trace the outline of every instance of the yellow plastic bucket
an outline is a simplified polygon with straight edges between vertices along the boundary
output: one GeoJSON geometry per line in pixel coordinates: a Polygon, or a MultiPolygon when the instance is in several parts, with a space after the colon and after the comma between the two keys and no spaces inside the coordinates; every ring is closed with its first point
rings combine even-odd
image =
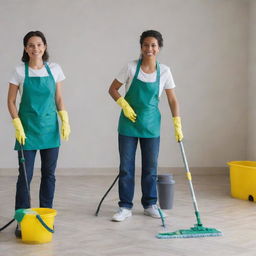
{"type": "Polygon", "coordinates": [[[240,199],[252,201],[256,201],[256,162],[254,161],[234,161],[226,163],[229,165],[230,169],[230,175],[231,193],[232,197],[238,198],[240,199]]]}
{"type": "Polygon", "coordinates": [[[25,214],[25,215],[20,224],[21,226],[22,242],[27,243],[35,244],[42,243],[46,243],[52,241],[52,239],[53,233],[49,231],[51,228],[53,231],[54,222],[54,218],[57,214],[57,211],[55,209],[45,208],[31,208],[31,210],[37,212],[40,217],[39,218],[34,214],[25,214]],[[41,223],[39,220],[41,216],[41,223]],[[47,226],[48,228],[49,230],[47,230],[47,226]]]}

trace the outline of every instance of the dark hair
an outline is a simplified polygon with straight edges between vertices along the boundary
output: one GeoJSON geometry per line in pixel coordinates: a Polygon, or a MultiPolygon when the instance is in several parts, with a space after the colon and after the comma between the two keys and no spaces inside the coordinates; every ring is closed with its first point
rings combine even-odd
{"type": "MultiPolygon", "coordinates": [[[[39,31],[31,31],[27,33],[23,39],[23,43],[24,47],[26,47],[29,39],[34,36],[39,37],[41,38],[45,46],[46,45],[47,45],[46,39],[43,33],[39,31]]],[[[24,48],[23,53],[23,55],[21,60],[24,62],[29,62],[29,56],[25,50],[24,48]]],[[[46,49],[42,57],[43,61],[48,61],[49,57],[49,55],[47,51],[47,49],[46,49]]]]}
{"type": "Polygon", "coordinates": [[[163,39],[161,33],[157,31],[153,30],[146,30],[148,31],[144,31],[141,35],[140,38],[140,42],[141,48],[143,43],[143,42],[145,38],[150,37],[154,37],[156,40],[157,38],[158,44],[160,48],[163,47],[163,39]]]}

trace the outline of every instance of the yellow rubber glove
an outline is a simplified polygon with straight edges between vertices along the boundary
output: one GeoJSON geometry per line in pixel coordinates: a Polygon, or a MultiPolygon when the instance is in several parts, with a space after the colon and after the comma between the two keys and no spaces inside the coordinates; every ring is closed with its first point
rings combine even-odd
{"type": "Polygon", "coordinates": [[[25,140],[26,138],[25,134],[20,118],[16,118],[12,120],[12,122],[14,126],[15,130],[15,134],[16,138],[21,145],[24,145],[25,144],[25,140]]]}
{"type": "Polygon", "coordinates": [[[175,135],[177,142],[181,141],[183,138],[182,128],[181,123],[181,118],[178,116],[174,117],[173,118],[173,122],[175,131],[175,135]]]}
{"type": "Polygon", "coordinates": [[[126,100],[122,97],[121,97],[116,101],[119,106],[123,109],[124,114],[127,118],[133,122],[137,121],[136,120],[136,116],[137,116],[136,114],[132,108],[126,100]]]}
{"type": "Polygon", "coordinates": [[[70,133],[71,131],[69,123],[69,119],[67,111],[63,110],[59,111],[58,110],[58,114],[62,122],[61,131],[61,138],[64,140],[68,140],[69,138],[70,133]]]}

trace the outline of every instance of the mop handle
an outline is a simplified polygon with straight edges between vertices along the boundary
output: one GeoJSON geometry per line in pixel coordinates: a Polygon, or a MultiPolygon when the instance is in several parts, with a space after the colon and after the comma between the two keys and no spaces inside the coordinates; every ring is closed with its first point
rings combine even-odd
{"type": "Polygon", "coordinates": [[[25,162],[24,152],[22,144],[20,144],[21,157],[20,162],[22,163],[22,167],[25,180],[27,192],[28,193],[29,207],[30,209],[31,205],[31,201],[30,190],[28,182],[26,169],[25,162]]]}
{"type": "Polygon", "coordinates": [[[199,212],[197,203],[194,190],[192,182],[192,176],[189,170],[188,162],[187,161],[185,152],[184,148],[183,143],[182,141],[179,141],[179,143],[181,151],[182,157],[185,167],[186,170],[187,178],[189,182],[190,191],[192,196],[194,208],[196,212],[199,212]]]}
{"type": "MultiPolygon", "coordinates": [[[[22,165],[23,172],[25,180],[27,192],[28,192],[29,208],[31,207],[31,202],[30,191],[27,178],[27,175],[25,163],[24,151],[23,150],[22,144],[20,144],[20,148],[21,154],[20,162],[22,165]]],[[[11,223],[15,221],[15,218],[12,219],[12,220],[2,227],[0,227],[0,231],[1,231],[8,227],[11,223]]]]}

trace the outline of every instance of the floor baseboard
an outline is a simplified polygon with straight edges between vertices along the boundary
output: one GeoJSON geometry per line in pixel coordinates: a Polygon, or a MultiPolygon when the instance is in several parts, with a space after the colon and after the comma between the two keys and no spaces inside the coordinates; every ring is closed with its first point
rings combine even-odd
{"type": "MultiPolygon", "coordinates": [[[[96,175],[117,175],[118,173],[118,168],[58,168],[56,172],[56,176],[75,176],[96,175]]],[[[190,170],[193,176],[194,175],[227,175],[229,174],[228,167],[191,167],[190,170]]],[[[158,170],[158,174],[163,174],[184,175],[185,171],[184,168],[180,167],[159,167],[158,170]]],[[[0,176],[17,176],[18,174],[18,170],[14,168],[0,168],[0,176]]],[[[34,176],[40,176],[40,169],[36,168],[34,172],[34,176]]],[[[136,174],[139,175],[140,173],[140,167],[136,168],[136,174]]]]}

